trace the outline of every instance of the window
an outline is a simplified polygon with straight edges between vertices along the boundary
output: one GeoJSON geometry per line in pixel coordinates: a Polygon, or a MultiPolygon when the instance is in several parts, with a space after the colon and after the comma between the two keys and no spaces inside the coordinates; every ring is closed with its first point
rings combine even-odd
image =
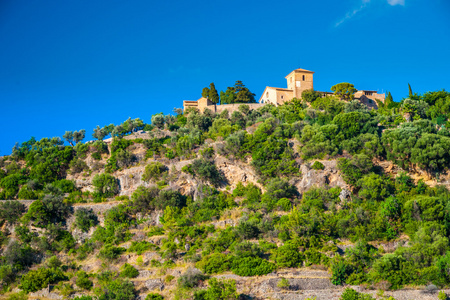
{"type": "Polygon", "coordinates": [[[368,96],[372,96],[373,94],[373,92],[371,92],[365,91],[365,95],[368,96]]]}
{"type": "Polygon", "coordinates": [[[269,92],[266,92],[266,96],[268,99],[269,96],[269,92]]]}
{"type": "Polygon", "coordinates": [[[305,75],[302,75],[302,80],[305,81],[305,75]]]}
{"type": "Polygon", "coordinates": [[[281,100],[285,99],[284,98],[283,94],[282,96],[281,94],[281,100]]]}
{"type": "Polygon", "coordinates": [[[296,81],[296,87],[301,87],[301,81],[296,81]]]}

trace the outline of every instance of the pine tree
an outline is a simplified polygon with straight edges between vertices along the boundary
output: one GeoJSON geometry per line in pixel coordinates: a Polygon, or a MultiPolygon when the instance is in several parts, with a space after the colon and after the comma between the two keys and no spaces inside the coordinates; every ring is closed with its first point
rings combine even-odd
{"type": "Polygon", "coordinates": [[[210,91],[208,87],[204,87],[206,88],[203,88],[202,93],[202,97],[207,98],[209,98],[210,91]]]}
{"type": "Polygon", "coordinates": [[[209,93],[209,97],[208,97],[210,101],[216,104],[219,103],[219,95],[215,87],[214,83],[212,83],[210,84],[209,93]]]}

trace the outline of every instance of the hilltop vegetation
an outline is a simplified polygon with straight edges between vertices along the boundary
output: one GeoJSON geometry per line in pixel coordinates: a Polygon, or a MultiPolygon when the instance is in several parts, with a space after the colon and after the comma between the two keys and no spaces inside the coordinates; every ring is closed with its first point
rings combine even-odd
{"type": "MultiPolygon", "coordinates": [[[[420,171],[437,181],[448,172],[450,164],[450,93],[443,91],[413,94],[400,102],[393,102],[390,96],[373,111],[356,100],[345,101],[334,97],[321,98],[308,90],[305,103],[297,99],[278,107],[266,105],[254,111],[244,104],[233,114],[175,110],[175,115],[153,114],[150,125],[139,119],[129,119],[121,124],[94,128],[94,137],[98,140],[82,143],[86,131],[65,132],[64,137],[72,146],[65,146],[60,138],[31,139],[15,146],[10,156],[0,158],[0,199],[13,200],[0,202],[1,246],[0,282],[3,293],[18,287],[25,293],[35,292],[52,283],[62,296],[78,295],[79,299],[134,299],[138,294],[151,299],[236,299],[239,294],[235,281],[214,277],[225,272],[245,277],[265,275],[285,269],[311,267],[329,270],[334,285],[363,285],[377,289],[395,290],[407,286],[422,286],[433,284],[442,289],[450,285],[450,193],[444,185],[429,186],[422,180],[413,180],[410,174],[420,171]],[[337,170],[345,182],[342,186],[312,186],[306,191],[299,192],[296,184],[302,177],[299,166],[304,165],[314,172],[323,172],[327,160],[337,161],[337,170]],[[231,163],[250,166],[258,180],[232,184],[216,163],[220,157],[231,163]],[[121,195],[124,183],[118,180],[118,173],[142,166],[140,185],[130,197],[121,195]],[[151,270],[169,287],[161,291],[154,291],[137,279],[143,271],[151,270]],[[79,208],[79,203],[104,203],[114,200],[121,202],[100,215],[88,206],[79,208]],[[404,170],[395,176],[380,166],[379,161],[389,161],[404,170]],[[380,244],[397,241],[397,249],[387,252],[380,244]],[[36,199],[28,208],[14,199],[36,199]],[[183,270],[178,276],[168,275],[171,269],[183,270]],[[78,183],[87,180],[89,189],[78,183]]],[[[356,291],[346,290],[341,299],[364,299],[356,291]]],[[[289,289],[288,280],[279,283],[279,288],[289,289]]],[[[14,300],[25,295],[8,293],[14,300]]]]}

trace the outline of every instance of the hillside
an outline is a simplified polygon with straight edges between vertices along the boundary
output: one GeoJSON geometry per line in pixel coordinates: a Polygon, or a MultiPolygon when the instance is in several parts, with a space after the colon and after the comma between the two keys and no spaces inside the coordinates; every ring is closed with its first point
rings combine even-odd
{"type": "Polygon", "coordinates": [[[65,146],[60,138],[31,139],[14,147],[11,155],[0,158],[1,294],[4,299],[294,299],[393,299],[439,299],[443,299],[450,282],[450,194],[449,190],[450,136],[448,122],[450,93],[439,91],[413,95],[399,102],[378,103],[379,110],[371,110],[357,101],[345,101],[332,97],[310,99],[310,104],[297,99],[280,106],[266,105],[253,110],[243,103],[233,114],[175,110],[177,116],[154,114],[149,125],[138,119],[94,129],[96,140],[83,143],[84,131],[66,133],[64,137],[72,146],[65,146]]]}

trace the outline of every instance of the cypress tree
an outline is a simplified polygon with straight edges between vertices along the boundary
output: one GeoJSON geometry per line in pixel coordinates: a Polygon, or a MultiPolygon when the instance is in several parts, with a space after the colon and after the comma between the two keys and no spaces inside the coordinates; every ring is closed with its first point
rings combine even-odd
{"type": "Polygon", "coordinates": [[[390,108],[390,105],[394,102],[393,99],[393,98],[390,92],[388,92],[388,94],[385,100],[385,106],[388,108],[390,108]]]}
{"type": "Polygon", "coordinates": [[[216,104],[219,103],[219,95],[215,87],[214,83],[212,83],[210,84],[209,93],[209,97],[208,97],[210,101],[216,104]]]}
{"type": "Polygon", "coordinates": [[[413,95],[412,89],[410,84],[408,82],[409,93],[409,97],[410,99],[414,96],[413,95]]]}

